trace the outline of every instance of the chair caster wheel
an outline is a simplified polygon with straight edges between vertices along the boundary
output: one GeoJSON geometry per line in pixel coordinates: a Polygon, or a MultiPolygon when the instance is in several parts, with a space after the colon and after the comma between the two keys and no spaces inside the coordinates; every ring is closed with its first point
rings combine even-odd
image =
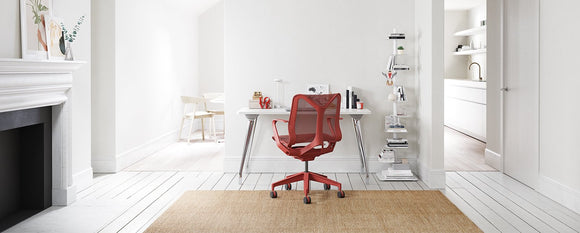
{"type": "Polygon", "coordinates": [[[273,198],[277,198],[277,192],[275,191],[271,191],[270,193],[270,197],[273,198]]]}
{"type": "Polygon", "coordinates": [[[344,198],[345,196],[345,192],[341,190],[342,191],[338,191],[337,194],[338,198],[344,198]]]}
{"type": "Polygon", "coordinates": [[[324,190],[330,190],[331,189],[331,185],[327,184],[324,184],[324,190]]]}
{"type": "Polygon", "coordinates": [[[290,184],[286,184],[285,186],[285,190],[291,190],[292,189],[292,185],[290,184]]]}
{"type": "Polygon", "coordinates": [[[304,204],[310,204],[311,202],[311,198],[309,196],[305,196],[303,200],[304,204]]]}

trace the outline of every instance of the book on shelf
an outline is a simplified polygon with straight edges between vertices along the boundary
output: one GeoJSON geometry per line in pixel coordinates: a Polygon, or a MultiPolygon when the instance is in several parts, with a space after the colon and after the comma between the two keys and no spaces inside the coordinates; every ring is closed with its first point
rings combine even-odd
{"type": "Polygon", "coordinates": [[[407,144],[408,140],[404,138],[387,138],[387,143],[391,143],[396,144],[398,143],[403,144],[407,144]]]}

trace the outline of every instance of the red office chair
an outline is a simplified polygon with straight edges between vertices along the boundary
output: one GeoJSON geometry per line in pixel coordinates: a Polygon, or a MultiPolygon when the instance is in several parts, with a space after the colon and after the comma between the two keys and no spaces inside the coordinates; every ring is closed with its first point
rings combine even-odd
{"type": "Polygon", "coordinates": [[[278,119],[272,121],[274,134],[273,138],[280,149],[288,155],[305,162],[305,171],[288,176],[284,179],[276,182],[272,184],[271,198],[277,198],[277,193],[274,188],[283,184],[287,190],[291,189],[291,183],[304,180],[304,203],[308,204],[312,201],[308,195],[311,180],[324,184],[324,189],[329,190],[331,185],[337,186],[339,190],[337,194],[338,198],[343,198],[345,194],[341,187],[341,183],[328,179],[326,176],[308,171],[308,162],[323,154],[332,152],[336,143],[342,138],[339,122],[340,118],[340,94],[310,95],[294,95],[289,121],[278,119]],[[276,123],[281,121],[288,124],[288,135],[279,135],[276,123]]]}

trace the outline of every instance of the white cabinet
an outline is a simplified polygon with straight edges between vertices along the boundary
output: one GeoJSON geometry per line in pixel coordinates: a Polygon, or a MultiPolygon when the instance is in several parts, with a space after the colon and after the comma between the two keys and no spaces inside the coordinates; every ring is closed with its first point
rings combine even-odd
{"type": "Polygon", "coordinates": [[[457,130],[485,142],[486,140],[486,83],[482,82],[467,80],[463,80],[445,79],[444,120],[444,124],[449,127],[457,130]]]}

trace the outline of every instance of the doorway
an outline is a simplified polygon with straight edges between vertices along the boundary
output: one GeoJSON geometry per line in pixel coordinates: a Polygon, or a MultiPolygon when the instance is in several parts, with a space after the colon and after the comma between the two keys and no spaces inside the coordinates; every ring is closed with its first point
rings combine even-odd
{"type": "MultiPolygon", "coordinates": [[[[195,120],[186,119],[179,130],[179,136],[175,133],[178,140],[170,142],[167,146],[125,169],[125,171],[180,171],[203,172],[223,172],[226,137],[225,122],[226,114],[231,114],[225,110],[224,75],[224,1],[214,1],[198,13],[196,20],[191,22],[197,22],[197,41],[190,41],[197,44],[197,50],[195,55],[198,64],[185,64],[197,67],[198,75],[189,78],[195,79],[196,85],[185,87],[188,94],[180,93],[170,93],[176,97],[185,96],[192,98],[181,99],[181,104],[175,107],[181,111],[185,107],[184,114],[193,113],[197,116],[195,120]],[[189,134],[191,124],[193,131],[189,134]]],[[[174,120],[178,126],[182,118],[175,118],[174,120]]]]}
{"type": "Polygon", "coordinates": [[[486,133],[487,119],[486,115],[487,75],[487,39],[487,21],[486,0],[471,0],[467,1],[445,0],[444,53],[445,72],[444,81],[444,165],[446,171],[496,171],[496,169],[486,163],[485,154],[487,138],[486,133]]]}

